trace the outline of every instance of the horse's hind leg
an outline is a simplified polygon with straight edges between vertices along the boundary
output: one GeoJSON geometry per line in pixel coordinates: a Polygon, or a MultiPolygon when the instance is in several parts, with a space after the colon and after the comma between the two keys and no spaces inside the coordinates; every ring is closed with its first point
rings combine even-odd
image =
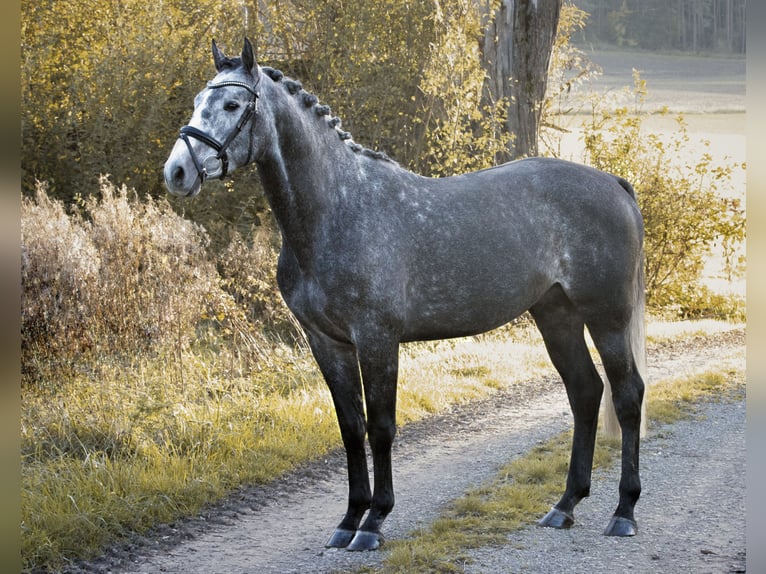
{"type": "Polygon", "coordinates": [[[563,379],[574,418],[574,431],[570,463],[565,492],[560,500],[538,524],[542,526],[557,528],[569,528],[574,522],[573,510],[581,499],[590,495],[591,476],[600,402],[603,391],[603,383],[593,363],[584,338],[584,323],[571,302],[559,286],[554,286],[530,311],[542,335],[552,362],[563,379]]]}
{"type": "Polygon", "coordinates": [[[622,431],[622,461],[621,478],[619,486],[619,504],[604,534],[611,536],[631,536],[636,534],[637,527],[634,515],[634,508],[641,492],[641,485],[639,475],[639,451],[641,416],[641,407],[644,390],[644,384],[636,365],[631,347],[628,328],[610,325],[603,325],[601,320],[588,321],[588,328],[601,357],[605,371],[610,383],[615,411],[622,431]]]}

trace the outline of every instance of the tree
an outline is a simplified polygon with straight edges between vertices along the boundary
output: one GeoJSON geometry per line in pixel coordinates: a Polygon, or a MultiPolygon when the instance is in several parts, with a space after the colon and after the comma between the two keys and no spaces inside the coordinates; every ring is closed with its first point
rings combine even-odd
{"type": "Polygon", "coordinates": [[[578,7],[591,14],[594,18],[585,33],[588,42],[605,42],[622,46],[651,50],[681,50],[690,52],[709,51],[716,53],[744,54],[746,46],[746,0],[577,0],[578,7]]]}
{"type": "Polygon", "coordinates": [[[489,106],[504,99],[507,104],[506,131],[514,136],[509,143],[507,150],[500,151],[496,159],[498,163],[521,157],[538,155],[537,141],[543,101],[546,93],[549,61],[556,36],[562,1],[555,0],[480,0],[481,9],[488,24],[482,41],[482,61],[488,76],[485,84],[484,97],[489,106]]]}
{"type": "Polygon", "coordinates": [[[76,197],[99,193],[99,174],[110,173],[116,182],[162,196],[161,166],[180,125],[186,120],[193,95],[203,86],[210,69],[209,46],[211,36],[221,38],[225,32],[242,37],[240,14],[213,0],[201,0],[192,6],[181,0],[156,3],[91,0],[49,0],[45,2],[23,1],[21,25],[22,187],[30,195],[37,179],[47,181],[55,196],[70,202],[76,197]]]}

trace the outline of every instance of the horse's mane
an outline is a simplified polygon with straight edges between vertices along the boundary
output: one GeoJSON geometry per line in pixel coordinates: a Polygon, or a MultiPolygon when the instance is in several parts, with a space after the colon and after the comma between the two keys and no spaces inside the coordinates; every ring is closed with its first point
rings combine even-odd
{"type": "Polygon", "coordinates": [[[301,82],[287,77],[279,70],[265,66],[260,68],[264,74],[273,81],[280,84],[292,95],[298,98],[306,108],[312,108],[319,117],[328,117],[327,126],[336,131],[340,139],[353,151],[372,158],[393,163],[397,163],[383,152],[372,150],[354,142],[350,133],[341,129],[341,120],[337,117],[331,117],[331,110],[329,106],[320,104],[317,96],[304,90],[301,82]]]}

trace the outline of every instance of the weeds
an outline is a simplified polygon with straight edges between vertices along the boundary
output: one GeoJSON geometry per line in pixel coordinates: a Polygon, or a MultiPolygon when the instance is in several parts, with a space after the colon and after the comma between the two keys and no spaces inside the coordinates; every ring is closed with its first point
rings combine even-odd
{"type": "Polygon", "coordinates": [[[54,365],[57,371],[62,367],[60,359],[68,359],[69,368],[83,356],[102,353],[136,352],[158,346],[186,345],[206,304],[217,303],[217,274],[207,258],[205,233],[202,229],[174,214],[167,204],[130,197],[126,187],[118,189],[104,177],[101,183],[102,199],[82,202],[80,209],[68,216],[61,203],[48,199],[45,186],[40,183],[35,197],[22,199],[22,370],[28,380],[40,378],[40,368],[48,359],[59,359],[54,365]]]}
{"type": "Polygon", "coordinates": [[[329,395],[317,374],[311,368],[259,373],[267,392],[252,379],[201,378],[201,372],[189,370],[187,384],[169,384],[162,362],[143,362],[102,367],[99,378],[78,377],[51,390],[27,389],[24,394],[22,424],[23,487],[22,553],[27,567],[59,568],[68,560],[87,556],[130,531],[140,532],[153,525],[193,513],[242,484],[264,482],[292,468],[296,464],[339,445],[339,435],[329,395]]]}

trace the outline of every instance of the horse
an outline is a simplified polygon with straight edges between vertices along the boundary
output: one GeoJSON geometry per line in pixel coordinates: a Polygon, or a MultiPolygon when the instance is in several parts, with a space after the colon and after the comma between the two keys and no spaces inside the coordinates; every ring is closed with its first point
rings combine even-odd
{"type": "Polygon", "coordinates": [[[553,364],[563,380],[574,419],[571,455],[564,495],[537,524],[561,529],[573,526],[575,505],[589,495],[598,417],[604,385],[584,339],[586,325],[603,365],[621,435],[622,463],[618,505],[603,534],[610,536],[633,536],[638,532],[633,510],[640,494],[639,455],[643,403],[644,317],[643,222],[632,186],[622,178],[582,165],[553,158],[526,158],[479,171],[445,178],[428,178],[409,172],[384,153],[359,146],[318,98],[278,70],[257,64],[250,41],[246,37],[240,56],[228,57],[212,41],[212,55],[217,74],[195,98],[193,115],[177,139],[163,168],[166,186],[171,195],[195,197],[207,179],[225,178],[233,170],[254,162],[281,235],[277,280],[282,296],[304,330],[310,349],[331,393],[347,458],[348,509],[325,546],[350,550],[376,550],[383,542],[382,525],[394,506],[391,452],[395,434],[399,343],[476,335],[504,325],[529,310],[553,364]],[[372,453],[374,487],[371,492],[364,437],[372,453]]]}

